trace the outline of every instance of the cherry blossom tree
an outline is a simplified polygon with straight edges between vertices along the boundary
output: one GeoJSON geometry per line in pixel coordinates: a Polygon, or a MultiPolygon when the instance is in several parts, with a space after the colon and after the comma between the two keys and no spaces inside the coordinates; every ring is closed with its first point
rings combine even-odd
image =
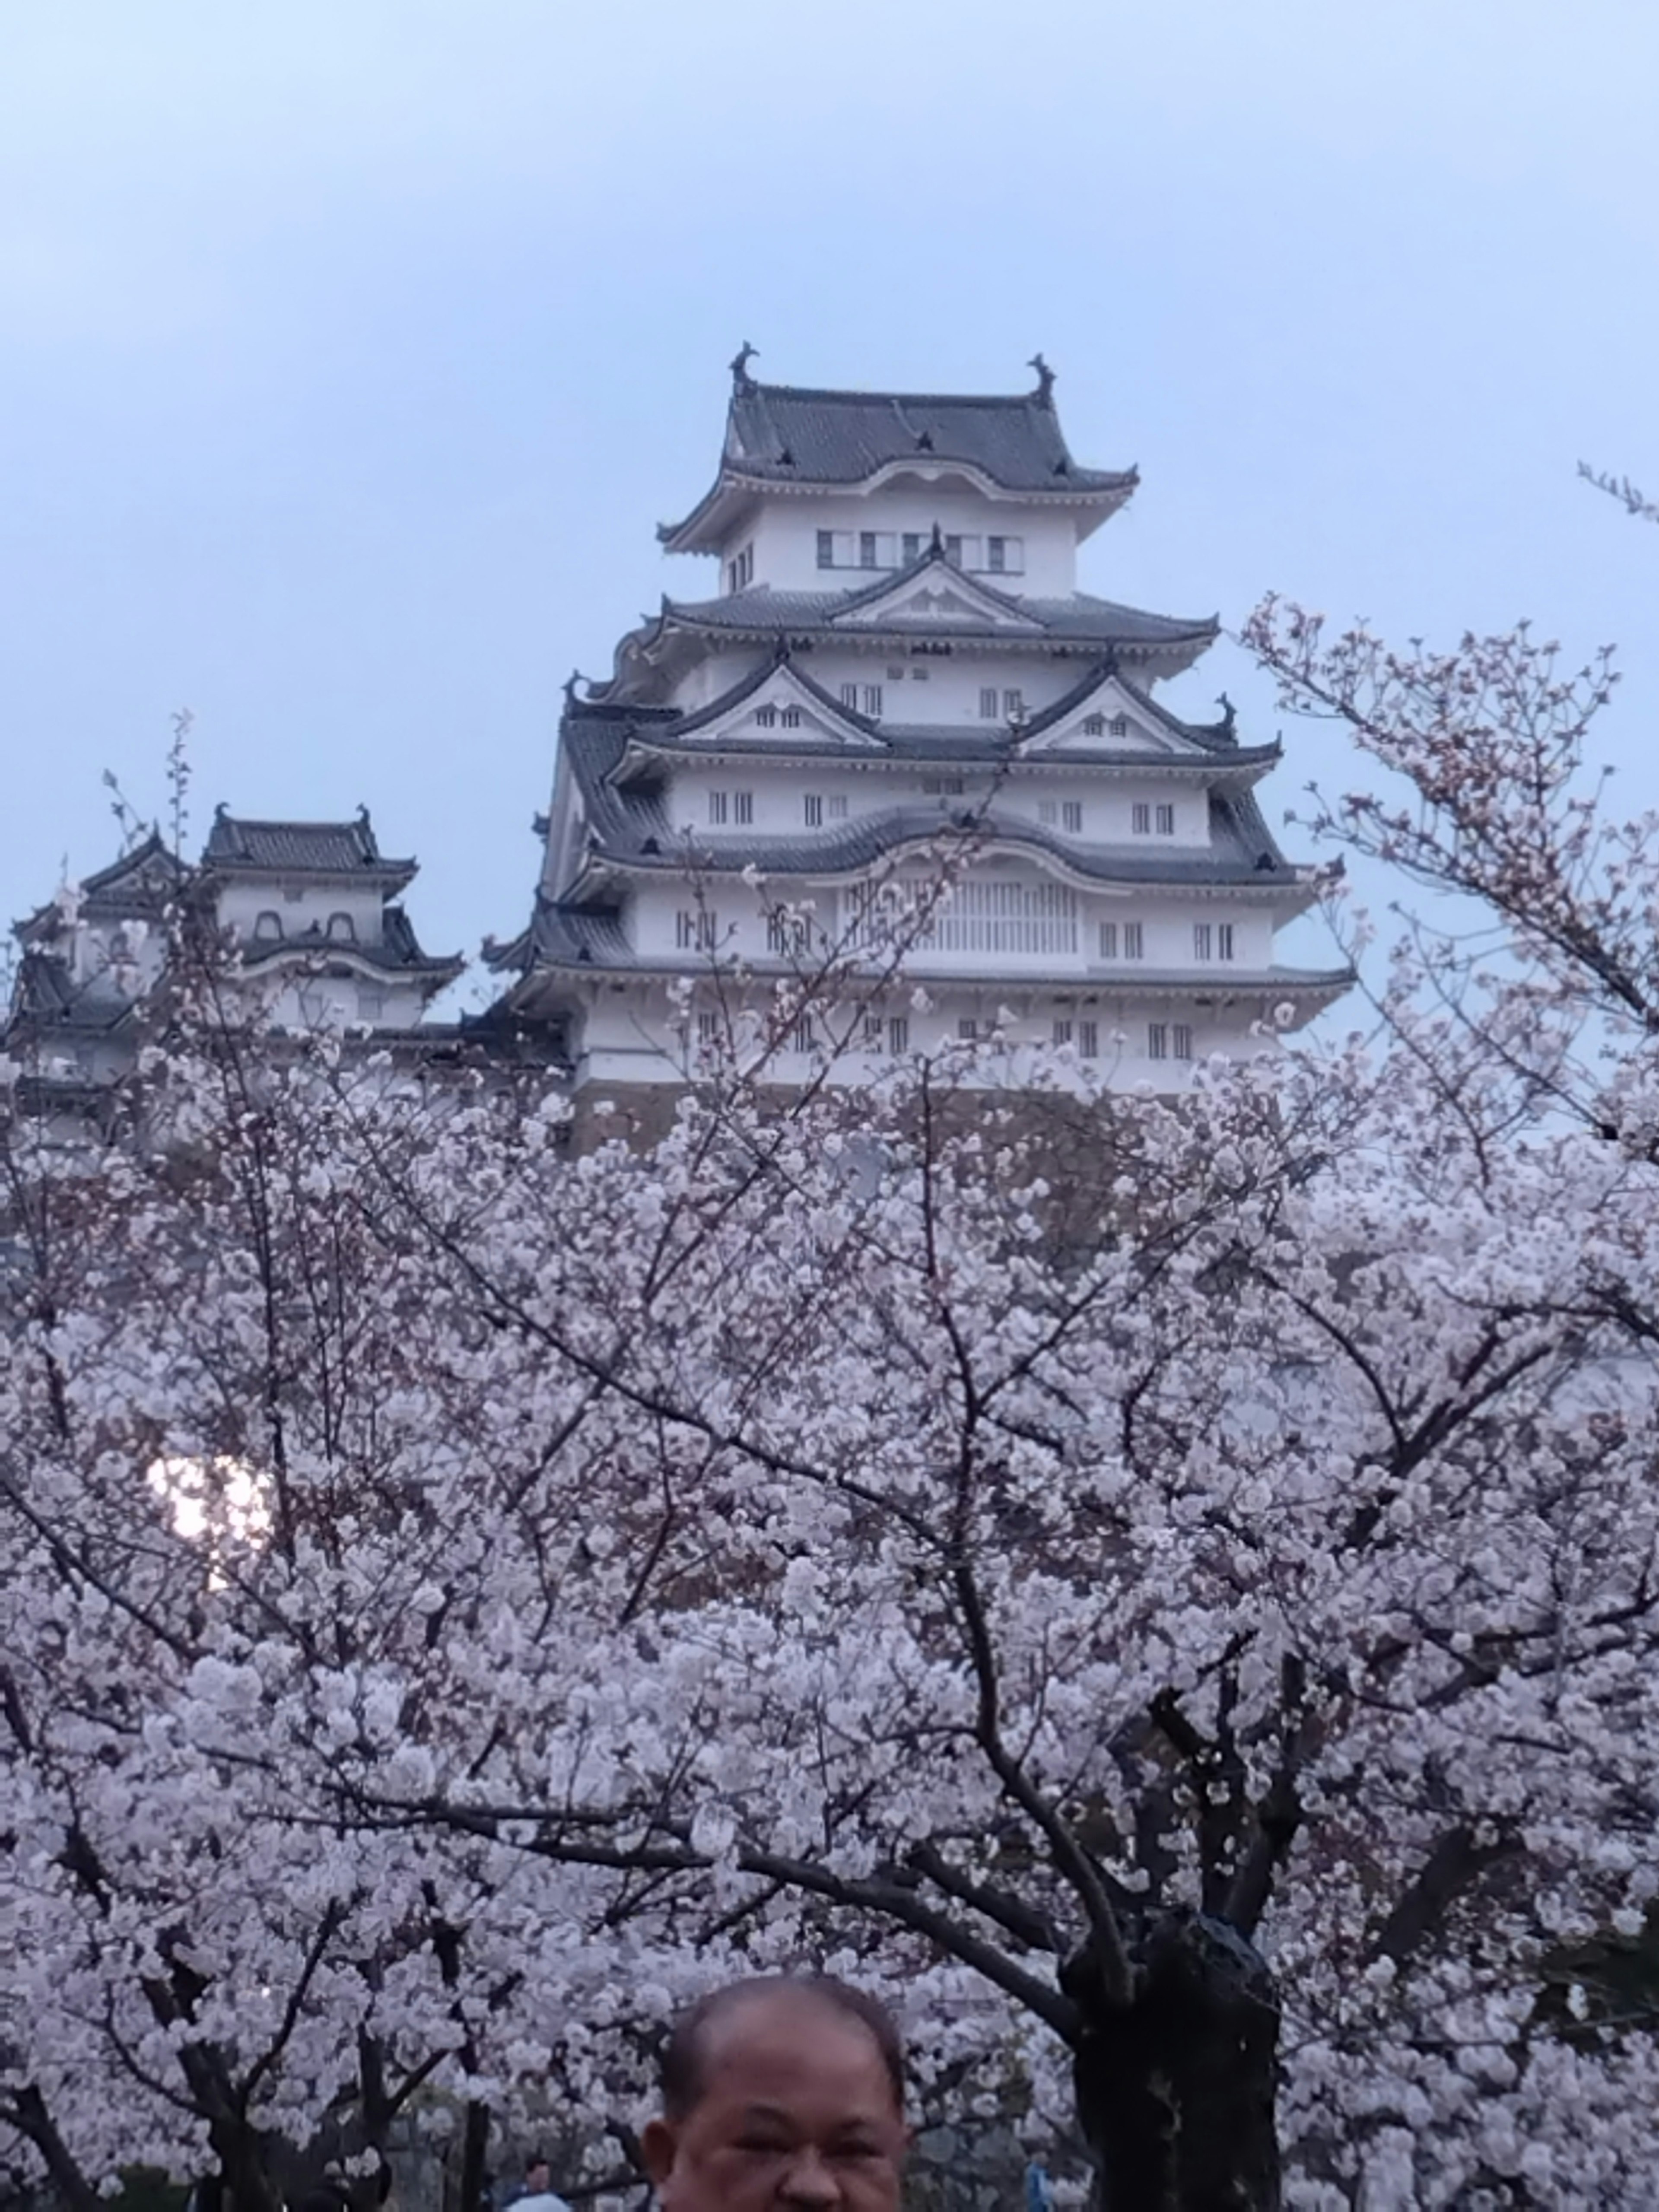
{"type": "MultiPolygon", "coordinates": [[[[148,1055],[132,1103],[142,1136],[65,1164],[13,1133],[0,1509],[5,1752],[0,1768],[0,1934],[19,1999],[1,2018],[0,2124],[74,2197],[125,2159],[224,2173],[261,2212],[282,2187],[280,2145],[374,2150],[398,2111],[460,2130],[476,2185],[488,2118],[567,2103],[625,2154],[647,2058],[669,2010],[719,1973],[811,1960],[866,1980],[904,2013],[925,2097],[1081,2133],[1109,2208],[1638,2203],[1651,2171],[1659,2075],[1651,2024],[1622,2014],[1599,1963],[1652,1923],[1659,1565],[1653,1437],[1656,878],[1650,824],[1615,824],[1582,785],[1585,736],[1612,672],[1568,678],[1526,635],[1404,656],[1270,605],[1251,637],[1297,705],[1334,715],[1407,795],[1324,804],[1328,834],[1479,905],[1488,935],[1408,933],[1376,993],[1370,1033],[1204,1071],[1182,1100],[1089,1095],[1090,1071],[1060,1057],[1048,1089],[998,1090],[996,1044],[780,1098],[765,1082],[765,1024],[707,1050],[664,1142],[568,1154],[560,1108],[461,1070],[434,1084],[323,1042],[276,1058],[188,1019],[148,1055]]],[[[785,986],[841,996],[858,988],[850,961],[785,986]]]]}

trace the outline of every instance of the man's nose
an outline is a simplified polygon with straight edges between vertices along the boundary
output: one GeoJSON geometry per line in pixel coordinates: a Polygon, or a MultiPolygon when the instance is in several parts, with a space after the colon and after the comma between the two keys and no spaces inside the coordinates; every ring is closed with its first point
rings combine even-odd
{"type": "Polygon", "coordinates": [[[786,2205],[805,2207],[835,2207],[842,2203],[842,2190],[836,2174],[815,2148],[804,2148],[791,2164],[783,2182],[780,2200],[786,2205]]]}

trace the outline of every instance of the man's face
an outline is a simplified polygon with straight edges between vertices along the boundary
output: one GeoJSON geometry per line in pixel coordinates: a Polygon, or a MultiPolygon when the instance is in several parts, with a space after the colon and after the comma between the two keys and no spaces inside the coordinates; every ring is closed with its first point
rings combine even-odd
{"type": "Polygon", "coordinates": [[[546,2193],[550,2188],[550,2170],[545,2160],[528,2166],[526,2174],[526,2194],[537,2195],[546,2193]]]}
{"type": "Polygon", "coordinates": [[[907,2134],[879,2050],[866,2028],[820,1998],[787,1990],[738,2000],[708,2024],[702,2048],[702,2096],[681,2121],[654,2121],[645,2133],[644,2149],[663,2212],[775,2212],[776,2207],[827,2212],[896,2212],[907,2134]]]}

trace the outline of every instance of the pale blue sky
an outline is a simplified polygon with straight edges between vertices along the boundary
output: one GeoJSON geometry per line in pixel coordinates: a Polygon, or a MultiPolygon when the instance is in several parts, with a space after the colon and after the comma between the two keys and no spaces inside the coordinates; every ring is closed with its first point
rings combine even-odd
{"type": "MultiPolygon", "coordinates": [[[[714,589],[713,568],[659,556],[653,528],[702,491],[718,453],[731,354],[748,337],[767,379],[942,389],[1023,389],[1041,346],[1079,458],[1143,469],[1140,495],[1086,550],[1085,585],[1163,611],[1242,617],[1264,588],[1436,638],[1528,614],[1581,652],[1616,639],[1629,674],[1607,736],[1627,802],[1659,800],[1659,540],[1574,481],[1580,454],[1659,486],[1659,11],[1650,0],[1394,0],[1387,9],[1279,0],[1012,5],[1012,0],[0,0],[0,720],[9,771],[0,823],[0,905],[13,916],[114,851],[101,770],[158,811],[171,709],[195,710],[195,836],[219,798],[247,813],[330,815],[369,802],[387,847],[422,859],[412,911],[434,950],[514,932],[527,912],[563,677],[607,670],[614,637],[665,589],[714,589]]],[[[1268,690],[1224,643],[1171,696],[1202,706],[1225,685],[1259,736],[1275,725],[1268,690]]],[[[1275,821],[1308,776],[1360,776],[1332,732],[1291,727],[1291,762],[1265,796],[1275,821]]]]}

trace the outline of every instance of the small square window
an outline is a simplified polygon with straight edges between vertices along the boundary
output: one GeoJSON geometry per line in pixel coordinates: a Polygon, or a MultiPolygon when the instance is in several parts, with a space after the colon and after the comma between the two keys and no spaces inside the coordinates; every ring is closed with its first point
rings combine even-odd
{"type": "Polygon", "coordinates": [[[1150,835],[1152,823],[1150,804],[1142,802],[1135,802],[1132,807],[1132,830],[1133,835],[1150,835]]]}
{"type": "Polygon", "coordinates": [[[1110,726],[1110,734],[1115,738],[1126,738],[1128,734],[1128,726],[1127,718],[1121,714],[1113,718],[1110,726]]]}
{"type": "Polygon", "coordinates": [[[956,1030],[958,1041],[972,1044],[978,1041],[980,1032],[978,1021],[973,1018],[959,1018],[956,1030]]]}
{"type": "Polygon", "coordinates": [[[803,796],[804,821],[806,827],[816,828],[822,826],[823,819],[823,799],[822,794],[808,793],[803,796]]]}
{"type": "Polygon", "coordinates": [[[910,669],[909,673],[912,680],[926,682],[930,678],[930,671],[925,665],[915,665],[910,669]]]}
{"type": "Polygon", "coordinates": [[[1104,716],[1097,713],[1085,717],[1082,725],[1083,734],[1097,738],[1104,733],[1105,724],[1104,716]]]}
{"type": "Polygon", "coordinates": [[[1083,811],[1081,803],[1077,801],[1066,801],[1062,805],[1062,826],[1069,834],[1080,834],[1083,825],[1083,811]]]}
{"type": "Polygon", "coordinates": [[[900,682],[903,680],[906,672],[904,666],[889,665],[885,671],[886,679],[892,682],[900,682]]]}
{"type": "Polygon", "coordinates": [[[287,884],[283,886],[283,896],[285,903],[293,904],[300,903],[303,901],[305,894],[303,886],[294,884],[287,884]]]}

